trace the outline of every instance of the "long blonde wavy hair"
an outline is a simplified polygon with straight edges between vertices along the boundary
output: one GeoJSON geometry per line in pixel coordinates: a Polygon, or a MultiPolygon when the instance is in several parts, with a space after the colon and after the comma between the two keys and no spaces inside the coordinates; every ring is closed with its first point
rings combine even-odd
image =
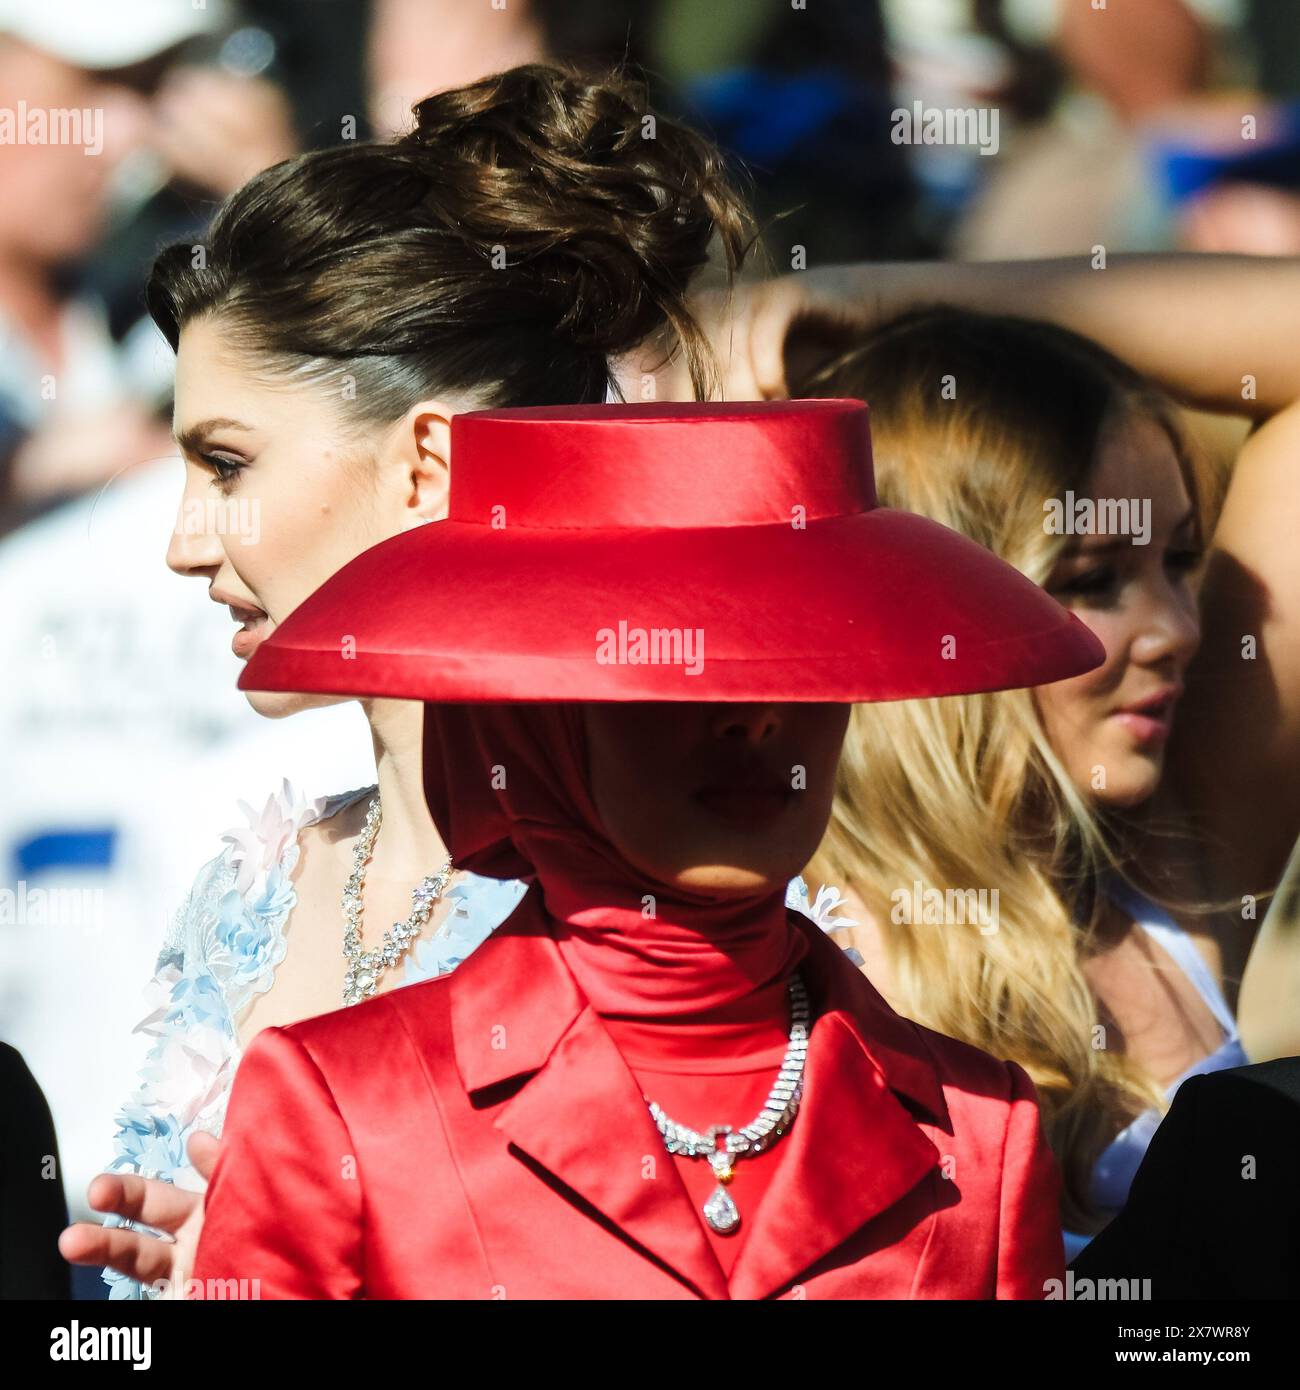
{"type": "MultiPolygon", "coordinates": [[[[1119,817],[1103,817],[1073,782],[1045,734],[1030,690],[854,707],[841,761],[832,819],[809,875],[853,889],[877,922],[894,981],[890,1001],[906,1016],[1023,1066],[1037,1085],[1047,1134],[1063,1174],[1062,1220],[1073,1230],[1096,1229],[1101,1219],[1087,1199],[1094,1158],[1127,1120],[1150,1105],[1166,1106],[1161,1086],[1121,1050],[1107,1050],[1098,1004],[1082,969],[1101,919],[1103,875],[1131,876],[1126,861],[1132,827],[1119,817]],[[917,883],[940,890],[998,889],[996,930],[897,924],[892,917],[893,894],[917,883]]],[[[1040,585],[1045,584],[1068,537],[1047,534],[1043,503],[1070,490],[1086,496],[1099,445],[1107,431],[1137,417],[1153,418],[1168,432],[1194,500],[1196,472],[1170,402],[1130,368],[1089,340],[1044,323],[946,308],[917,310],[885,325],[798,383],[797,396],[856,396],[870,403],[877,486],[882,503],[921,513],[981,543],[1040,585]]]]}

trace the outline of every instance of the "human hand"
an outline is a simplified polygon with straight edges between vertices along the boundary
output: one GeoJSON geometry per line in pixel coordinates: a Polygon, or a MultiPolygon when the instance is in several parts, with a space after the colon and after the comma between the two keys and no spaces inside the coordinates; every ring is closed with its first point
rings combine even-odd
{"type": "Polygon", "coordinates": [[[137,463],[175,454],[175,446],[167,430],[136,404],[124,402],[101,409],[58,416],[42,424],[17,447],[10,465],[9,490],[16,503],[39,502],[52,497],[83,492],[109,481],[137,463]]]}
{"type": "Polygon", "coordinates": [[[201,67],[176,67],[165,80],[154,103],[153,146],[175,175],[222,198],[233,192],[259,172],[292,156],[299,150],[288,99],[278,86],[262,78],[241,76],[201,67]]]}
{"type": "MultiPolygon", "coordinates": [[[[59,1253],[71,1264],[107,1267],[146,1286],[164,1282],[176,1298],[193,1267],[203,1221],[204,1193],[183,1190],[170,1183],[129,1174],[98,1174],[88,1189],[88,1202],[97,1211],[110,1212],[164,1232],[162,1237],[131,1229],[81,1222],[70,1225],[59,1235],[59,1253]]],[[[206,1184],[210,1177],[220,1142],[205,1131],[192,1134],[187,1149],[191,1162],[206,1184]]]]}

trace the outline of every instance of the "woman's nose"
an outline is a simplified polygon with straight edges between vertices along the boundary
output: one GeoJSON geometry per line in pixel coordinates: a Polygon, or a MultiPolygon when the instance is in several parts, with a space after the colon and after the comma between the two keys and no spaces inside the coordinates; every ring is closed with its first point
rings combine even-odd
{"type": "Polygon", "coordinates": [[[205,509],[194,504],[187,491],[180,504],[172,536],[166,551],[166,563],[172,571],[183,576],[207,574],[220,566],[225,554],[219,534],[208,523],[205,509]]]}
{"type": "Polygon", "coordinates": [[[719,738],[742,739],[750,743],[759,744],[774,736],[781,726],[781,716],[779,707],[772,704],[728,704],[718,706],[712,720],[713,732],[719,738]]]}
{"type": "Polygon", "coordinates": [[[1153,600],[1141,632],[1134,645],[1134,658],[1146,664],[1172,663],[1181,669],[1188,663],[1200,644],[1200,624],[1195,600],[1189,596],[1175,592],[1153,600]]]}

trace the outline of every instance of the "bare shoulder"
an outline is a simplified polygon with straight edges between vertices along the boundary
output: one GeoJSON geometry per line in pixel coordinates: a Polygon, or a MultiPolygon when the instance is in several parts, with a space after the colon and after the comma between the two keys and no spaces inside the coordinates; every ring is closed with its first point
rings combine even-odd
{"type": "Polygon", "coordinates": [[[833,938],[841,948],[855,950],[862,959],[860,968],[872,984],[893,1008],[899,1009],[895,994],[895,984],[883,936],[876,918],[852,889],[843,892],[843,913],[859,925],[837,929],[833,938]]]}
{"type": "Polygon", "coordinates": [[[376,789],[368,787],[327,797],[321,814],[303,826],[299,833],[299,842],[304,846],[333,846],[354,841],[364,828],[370,801],[376,789]]]}

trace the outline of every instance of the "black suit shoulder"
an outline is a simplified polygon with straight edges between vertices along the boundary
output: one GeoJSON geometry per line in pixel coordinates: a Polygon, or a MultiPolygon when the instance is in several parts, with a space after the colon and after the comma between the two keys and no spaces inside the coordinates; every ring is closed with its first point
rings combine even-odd
{"type": "Polygon", "coordinates": [[[6,1121],[0,1128],[0,1299],[67,1299],[71,1297],[70,1270],[57,1251],[57,1240],[68,1219],[62,1184],[53,1121],[46,1099],[20,1052],[8,1044],[0,1043],[0,1101],[6,1121]]]}
{"type": "Polygon", "coordinates": [[[1150,1278],[1152,1298],[1294,1298],[1300,1295],[1300,1083],[1300,1057],[1191,1077],[1181,1086],[1137,1173],[1125,1208],[1071,1264],[1077,1278],[1150,1278]]]}

